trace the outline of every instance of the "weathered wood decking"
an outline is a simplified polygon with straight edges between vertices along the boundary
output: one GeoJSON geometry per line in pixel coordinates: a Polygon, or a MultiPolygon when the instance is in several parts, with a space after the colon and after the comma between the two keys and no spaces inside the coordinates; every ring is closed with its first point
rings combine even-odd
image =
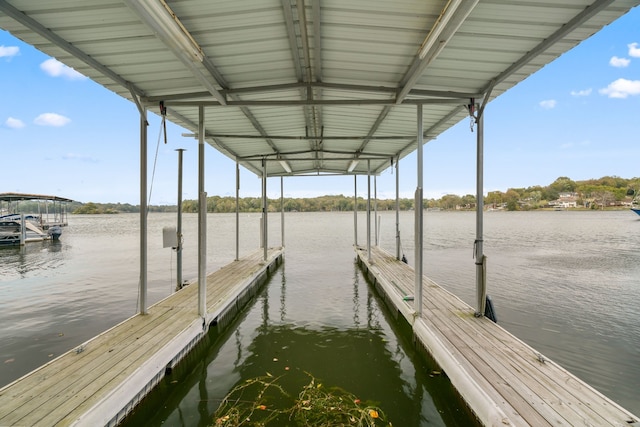
{"type": "Polygon", "coordinates": [[[197,308],[197,283],[192,284],[150,307],[146,316],[136,315],[110,329],[77,348],[61,356],[0,390],[0,426],[27,426],[82,425],[90,426],[115,425],[151,390],[164,375],[167,368],[173,367],[206,333],[210,322],[229,317],[248,300],[267,273],[281,262],[283,253],[282,249],[270,249],[267,262],[263,260],[263,250],[258,251],[207,276],[207,319],[199,318],[197,308]]]}
{"type": "Polygon", "coordinates": [[[475,318],[473,308],[426,277],[423,282],[423,317],[415,317],[413,301],[402,300],[406,296],[414,296],[415,270],[383,250],[373,248],[370,263],[366,249],[356,248],[360,266],[368,273],[392,310],[396,309],[412,326],[415,338],[434,358],[448,376],[455,387],[484,425],[495,426],[640,426],[639,418],[618,405],[487,318],[475,318]]]}

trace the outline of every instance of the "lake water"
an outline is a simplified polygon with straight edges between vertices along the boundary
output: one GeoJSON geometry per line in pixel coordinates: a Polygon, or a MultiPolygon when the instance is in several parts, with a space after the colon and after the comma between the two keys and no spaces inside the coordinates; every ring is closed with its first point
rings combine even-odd
{"type": "MultiPolygon", "coordinates": [[[[449,392],[446,378],[430,375],[432,367],[414,352],[403,328],[389,319],[353,261],[353,213],[286,213],[285,264],[275,272],[264,289],[225,334],[213,338],[183,370],[178,384],[168,384],[159,392],[163,405],[153,407],[153,417],[141,410],[150,425],[206,425],[223,396],[240,381],[260,375],[285,373],[291,384],[308,380],[307,371],[327,386],[338,386],[362,399],[376,402],[395,425],[466,425],[469,419],[449,392]]],[[[488,287],[501,325],[632,412],[640,415],[640,314],[637,310],[640,272],[640,219],[630,211],[602,212],[488,212],[485,216],[485,253],[488,257],[488,287]]],[[[138,214],[122,214],[109,216],[71,216],[60,242],[31,243],[24,248],[0,249],[0,387],[136,313],[138,278],[138,214]]],[[[474,213],[426,212],[424,273],[473,306],[475,300],[474,213]]],[[[149,304],[167,296],[175,287],[175,252],[162,246],[162,227],[175,225],[175,214],[149,215],[149,304]]],[[[208,271],[212,271],[232,261],[235,256],[235,214],[209,214],[208,219],[208,271]]],[[[184,279],[197,277],[197,215],[184,214],[184,279]]],[[[241,214],[241,255],[259,248],[259,214],[241,214]]],[[[395,253],[395,212],[381,212],[380,245],[395,253]]],[[[401,215],[402,250],[413,263],[413,213],[404,211],[401,215]]],[[[269,216],[270,245],[280,245],[280,213],[269,216]]],[[[358,219],[359,244],[365,244],[366,216],[361,212],[358,219]]]]}

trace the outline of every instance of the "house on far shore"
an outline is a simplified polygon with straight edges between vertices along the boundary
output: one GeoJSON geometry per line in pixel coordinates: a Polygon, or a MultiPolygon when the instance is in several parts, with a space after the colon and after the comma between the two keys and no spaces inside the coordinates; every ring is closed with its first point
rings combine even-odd
{"type": "Polygon", "coordinates": [[[558,199],[553,201],[549,201],[549,207],[556,208],[577,208],[578,193],[572,193],[568,192],[566,193],[560,193],[558,199]]]}

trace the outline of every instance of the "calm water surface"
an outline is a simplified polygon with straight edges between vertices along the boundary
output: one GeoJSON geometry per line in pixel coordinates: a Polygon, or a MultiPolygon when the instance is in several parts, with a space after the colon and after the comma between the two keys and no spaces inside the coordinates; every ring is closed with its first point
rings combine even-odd
{"type": "MultiPolygon", "coordinates": [[[[405,333],[397,333],[398,325],[389,319],[353,262],[353,213],[287,213],[285,263],[225,335],[211,337],[211,344],[182,372],[178,383],[165,385],[162,408],[155,407],[155,418],[149,424],[180,425],[205,425],[221,399],[237,382],[269,372],[286,374],[287,382],[301,383],[309,372],[325,384],[340,387],[362,398],[377,402],[395,425],[465,425],[465,416],[447,389],[446,378],[429,376],[431,368],[414,353],[405,333]]],[[[637,310],[640,269],[640,221],[630,212],[490,212],[485,215],[485,252],[488,257],[488,285],[502,326],[636,414],[640,414],[640,315],[637,310]]],[[[0,385],[6,384],[137,312],[138,256],[137,214],[108,216],[72,216],[60,243],[31,243],[23,249],[0,249],[0,385]]],[[[472,255],[475,236],[475,213],[425,213],[425,273],[469,303],[474,304],[475,267],[472,255]]],[[[175,224],[175,214],[151,214],[149,218],[149,300],[151,304],[168,295],[175,286],[175,252],[162,248],[162,227],[175,224]]],[[[208,271],[212,271],[232,261],[235,255],[235,215],[208,215],[208,271]]],[[[197,277],[197,216],[185,215],[184,279],[197,277]]],[[[241,255],[257,249],[259,242],[259,214],[241,214],[241,255]]],[[[394,213],[384,211],[381,215],[380,240],[382,248],[395,252],[394,213]]],[[[402,250],[413,263],[413,215],[401,212],[402,250]]],[[[280,245],[280,214],[269,217],[270,245],[280,245]]],[[[359,244],[365,243],[366,218],[359,214],[359,244]]]]}

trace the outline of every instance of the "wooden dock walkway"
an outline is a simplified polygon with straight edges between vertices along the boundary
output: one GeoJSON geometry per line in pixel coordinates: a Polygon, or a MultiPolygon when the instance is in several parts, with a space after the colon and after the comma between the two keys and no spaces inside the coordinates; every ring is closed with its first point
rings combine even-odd
{"type": "Polygon", "coordinates": [[[0,394],[0,426],[90,426],[117,425],[136,404],[160,381],[167,371],[188,353],[207,332],[210,323],[218,323],[233,316],[249,300],[268,273],[281,263],[283,255],[282,249],[269,249],[267,262],[263,260],[263,250],[257,251],[246,257],[232,263],[207,276],[207,319],[199,318],[197,306],[198,291],[197,283],[193,283],[150,307],[147,315],[136,315],[1,389],[0,394]]]}
{"type": "Polygon", "coordinates": [[[415,316],[413,301],[404,301],[404,296],[414,296],[415,270],[381,249],[373,248],[370,263],[366,249],[356,248],[359,263],[395,314],[403,316],[412,326],[415,341],[423,346],[440,366],[484,426],[626,426],[640,426],[639,417],[621,407],[487,318],[475,318],[473,308],[426,277],[423,282],[423,316],[415,316]]]}

